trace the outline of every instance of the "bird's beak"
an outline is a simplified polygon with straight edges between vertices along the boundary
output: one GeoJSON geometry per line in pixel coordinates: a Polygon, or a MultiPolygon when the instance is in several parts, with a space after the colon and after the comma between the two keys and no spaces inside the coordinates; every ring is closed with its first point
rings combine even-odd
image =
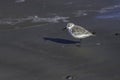
{"type": "Polygon", "coordinates": [[[65,27],[61,30],[65,30],[64,31],[68,28],[65,27]]]}

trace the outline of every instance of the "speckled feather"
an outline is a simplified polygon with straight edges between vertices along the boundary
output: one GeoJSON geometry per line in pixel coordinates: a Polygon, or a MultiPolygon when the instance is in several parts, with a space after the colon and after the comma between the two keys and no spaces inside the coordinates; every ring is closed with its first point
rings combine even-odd
{"type": "Polygon", "coordinates": [[[74,35],[77,35],[80,34],[78,35],[85,34],[91,33],[90,32],[83,28],[83,27],[75,25],[76,26],[70,29],[71,31],[74,35]]]}

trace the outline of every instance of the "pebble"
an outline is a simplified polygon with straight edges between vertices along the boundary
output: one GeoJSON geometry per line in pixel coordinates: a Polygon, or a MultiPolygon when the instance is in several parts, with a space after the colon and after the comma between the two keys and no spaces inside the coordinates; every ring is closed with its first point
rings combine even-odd
{"type": "Polygon", "coordinates": [[[120,33],[115,33],[115,37],[116,36],[120,35],[120,33]]]}
{"type": "Polygon", "coordinates": [[[96,43],[97,46],[98,44],[98,46],[102,44],[100,43],[96,43]]]}
{"type": "Polygon", "coordinates": [[[65,77],[67,78],[65,79],[69,80],[72,80],[73,78],[73,76],[69,75],[65,77]]]}

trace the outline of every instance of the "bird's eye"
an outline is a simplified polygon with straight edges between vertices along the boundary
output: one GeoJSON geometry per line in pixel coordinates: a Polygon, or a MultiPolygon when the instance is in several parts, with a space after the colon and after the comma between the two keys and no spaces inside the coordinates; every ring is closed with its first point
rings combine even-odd
{"type": "Polygon", "coordinates": [[[73,26],[73,24],[70,24],[70,26],[73,26]]]}

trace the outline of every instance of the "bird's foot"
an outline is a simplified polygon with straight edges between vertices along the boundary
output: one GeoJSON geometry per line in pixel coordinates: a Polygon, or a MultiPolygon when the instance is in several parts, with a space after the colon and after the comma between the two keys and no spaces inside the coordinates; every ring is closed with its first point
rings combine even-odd
{"type": "Polygon", "coordinates": [[[81,47],[81,44],[79,43],[76,44],[77,47],[81,47]]]}

